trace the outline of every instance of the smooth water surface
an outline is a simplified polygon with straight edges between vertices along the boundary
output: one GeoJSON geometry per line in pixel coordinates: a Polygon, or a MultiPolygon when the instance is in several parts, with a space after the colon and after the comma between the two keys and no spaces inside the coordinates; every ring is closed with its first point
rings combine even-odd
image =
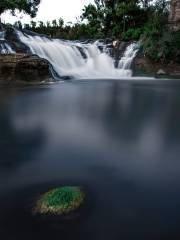
{"type": "Polygon", "coordinates": [[[95,240],[162,240],[180,240],[180,234],[180,83],[176,81],[143,82],[133,81],[78,81],[62,83],[49,86],[16,89],[16,93],[10,89],[1,89],[0,110],[0,239],[5,240],[58,240],[62,239],[95,240]],[[54,187],[64,185],[79,185],[83,187],[87,195],[85,204],[77,215],[63,219],[46,219],[33,216],[31,212],[34,202],[40,194],[54,187]]]}

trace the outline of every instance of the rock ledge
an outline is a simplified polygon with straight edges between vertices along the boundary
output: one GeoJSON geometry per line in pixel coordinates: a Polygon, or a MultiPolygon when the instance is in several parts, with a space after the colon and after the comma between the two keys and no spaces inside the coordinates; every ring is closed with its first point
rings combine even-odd
{"type": "Polygon", "coordinates": [[[52,81],[52,79],[48,61],[44,59],[42,59],[35,55],[21,54],[9,54],[7,55],[0,55],[0,82],[8,83],[11,82],[16,82],[18,81],[31,83],[38,82],[47,82],[52,81]]]}

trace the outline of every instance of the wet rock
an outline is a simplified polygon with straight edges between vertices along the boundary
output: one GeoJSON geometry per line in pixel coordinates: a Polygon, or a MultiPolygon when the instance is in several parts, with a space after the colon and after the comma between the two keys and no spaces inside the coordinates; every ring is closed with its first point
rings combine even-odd
{"type": "Polygon", "coordinates": [[[18,37],[17,33],[13,27],[6,27],[5,30],[5,38],[8,43],[15,52],[19,53],[23,53],[30,54],[30,49],[23,43],[19,40],[19,35],[18,37]]]}
{"type": "Polygon", "coordinates": [[[19,81],[28,82],[37,82],[48,81],[52,80],[51,77],[51,73],[49,68],[49,64],[47,60],[39,58],[38,56],[30,56],[26,54],[10,54],[8,55],[0,55],[0,82],[6,83],[11,82],[19,81]]]}

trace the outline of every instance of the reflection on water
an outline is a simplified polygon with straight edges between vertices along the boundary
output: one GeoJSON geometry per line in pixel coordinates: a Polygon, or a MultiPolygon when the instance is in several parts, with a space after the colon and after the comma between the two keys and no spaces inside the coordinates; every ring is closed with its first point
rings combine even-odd
{"type": "Polygon", "coordinates": [[[85,82],[81,81],[65,83],[45,88],[30,89],[9,99],[7,103],[2,104],[0,114],[1,137],[0,142],[0,205],[4,206],[0,216],[0,232],[4,240],[45,239],[72,239],[118,239],[154,239],[180,239],[179,227],[180,221],[180,163],[179,159],[180,129],[180,85],[176,82],[158,84],[154,83],[147,85],[142,83],[110,81],[85,82]],[[88,196],[82,219],[56,223],[45,222],[33,218],[29,210],[34,198],[41,192],[53,186],[64,184],[79,184],[87,188],[88,196]]]}

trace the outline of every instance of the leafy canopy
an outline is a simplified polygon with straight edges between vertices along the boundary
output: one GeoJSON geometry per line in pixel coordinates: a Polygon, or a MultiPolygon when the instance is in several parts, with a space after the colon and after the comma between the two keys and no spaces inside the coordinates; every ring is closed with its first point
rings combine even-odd
{"type": "Polygon", "coordinates": [[[13,15],[15,14],[15,10],[20,10],[18,11],[23,12],[31,16],[31,17],[35,17],[38,9],[38,5],[40,4],[40,0],[0,0],[0,15],[4,12],[8,10],[10,10],[13,15]]]}

